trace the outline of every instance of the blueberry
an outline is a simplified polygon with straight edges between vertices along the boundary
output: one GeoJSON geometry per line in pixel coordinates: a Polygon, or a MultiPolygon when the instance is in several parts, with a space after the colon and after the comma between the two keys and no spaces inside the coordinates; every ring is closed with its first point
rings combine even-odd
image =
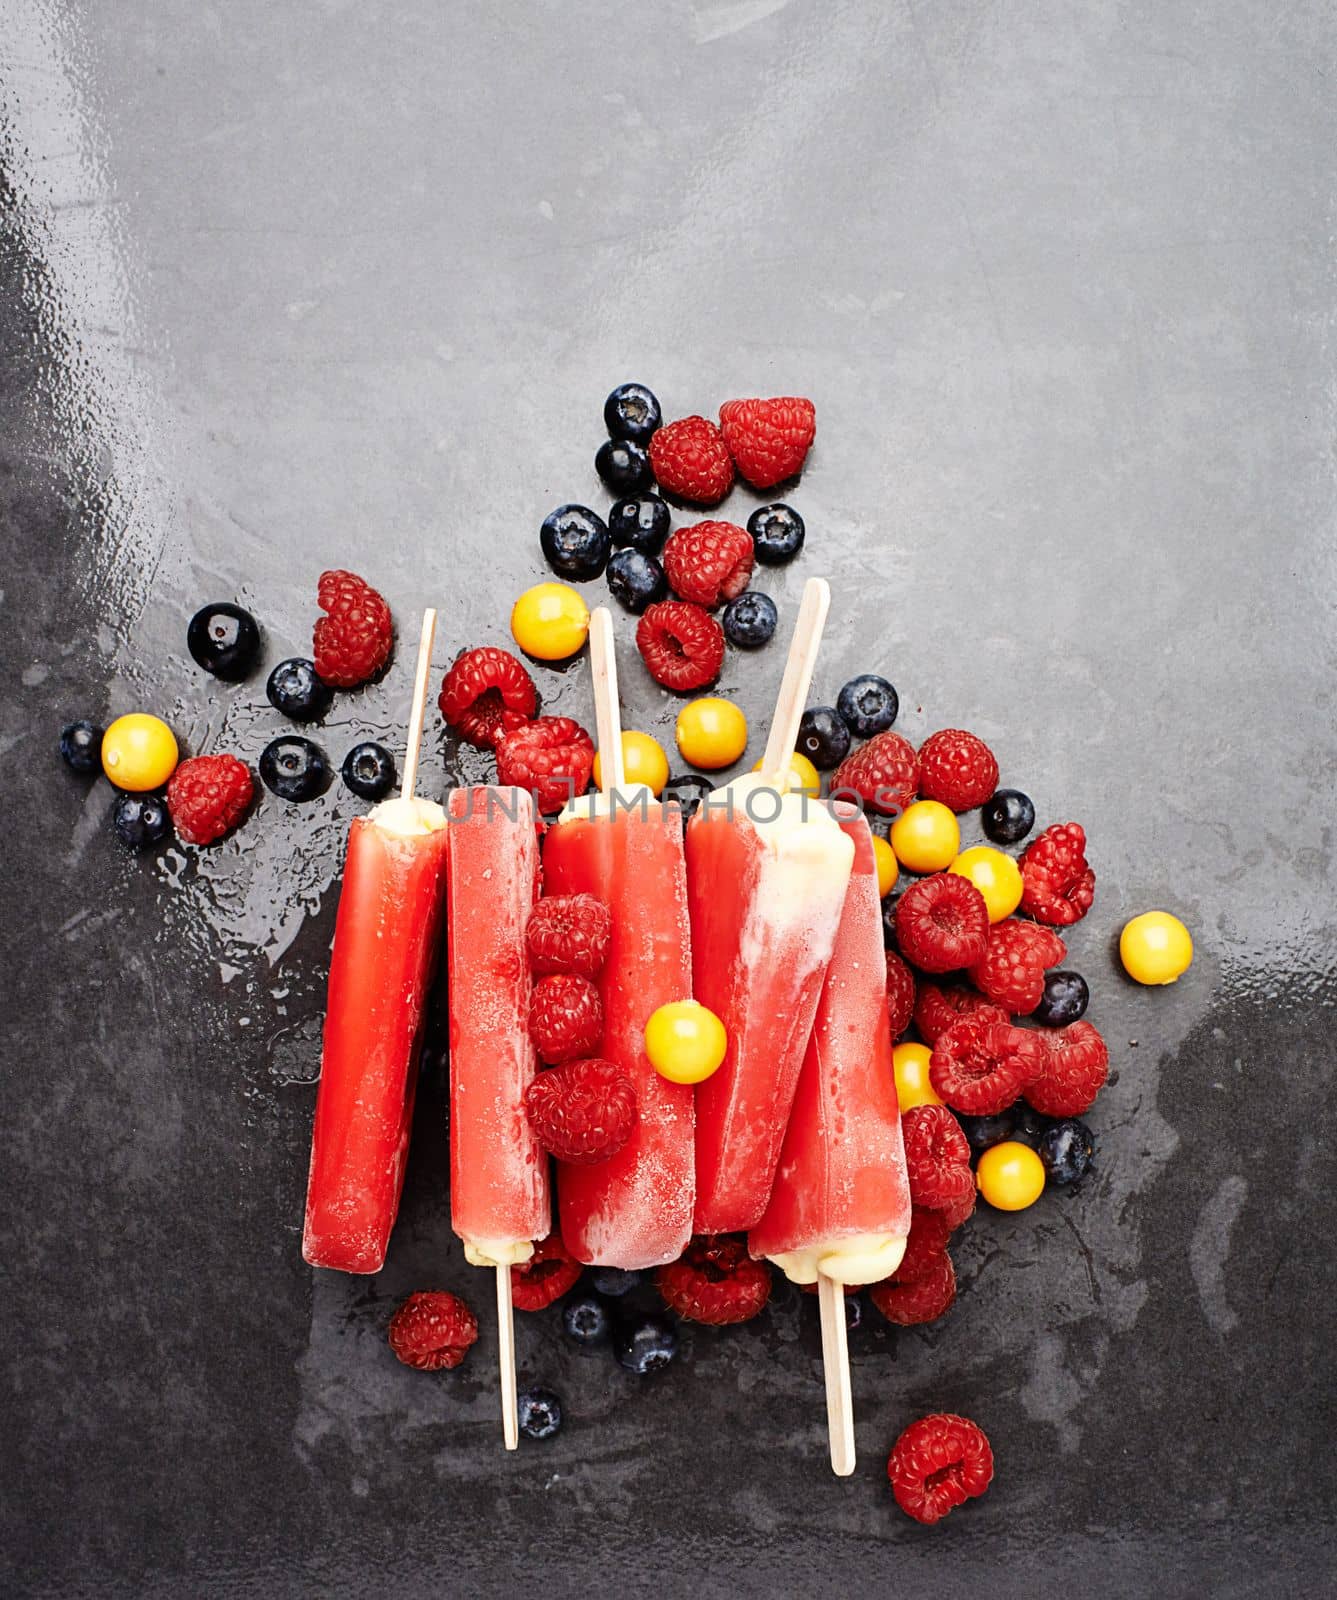
{"type": "Polygon", "coordinates": [[[517,1399],[519,1429],[527,1438],[541,1440],[553,1437],[561,1430],[563,1419],[563,1409],[559,1397],[551,1391],[539,1386],[520,1393],[517,1399]]]}
{"type": "Polygon", "coordinates": [[[631,382],[619,385],[608,395],[604,408],[604,421],[609,434],[614,439],[629,440],[645,446],[662,423],[662,411],[656,396],[644,385],[631,382]]]}
{"type": "Polygon", "coordinates": [[[543,553],[551,567],[562,576],[581,581],[591,580],[602,574],[609,558],[610,538],[606,524],[593,510],[577,504],[564,504],[551,513],[541,524],[540,539],[543,553]]]}
{"type": "Polygon", "coordinates": [[[563,1322],[566,1333],[575,1343],[588,1346],[605,1342],[609,1333],[609,1319],[605,1303],[596,1295],[585,1295],[567,1302],[563,1310],[563,1322]]]}
{"type": "Polygon", "coordinates": [[[595,458],[596,470],[610,492],[618,496],[627,496],[649,487],[654,480],[648,454],[642,445],[629,440],[609,439],[599,448],[595,458]]]}
{"type": "Polygon", "coordinates": [[[770,597],[758,591],[747,590],[728,603],[722,615],[722,625],[726,638],[737,647],[748,649],[759,648],[768,642],[774,634],[778,619],[777,607],[770,597]]]}
{"type": "Polygon", "coordinates": [[[972,1116],[958,1113],[957,1117],[973,1153],[979,1154],[995,1145],[1012,1137],[1016,1124],[1016,1118],[1012,1109],[997,1114],[972,1116]]]}
{"type": "Polygon", "coordinates": [[[1011,789],[999,789],[983,807],[981,819],[984,833],[992,841],[999,844],[1013,844],[1024,838],[1033,828],[1036,817],[1034,804],[1024,793],[1011,789]]]}
{"type": "Polygon", "coordinates": [[[657,495],[649,492],[617,500],[609,513],[609,527],[613,545],[628,546],[650,556],[659,556],[670,531],[671,514],[667,503],[657,495]]]}
{"type": "Polygon", "coordinates": [[[1077,1183],[1089,1170],[1094,1154],[1094,1141],[1092,1133],[1085,1123],[1075,1118],[1054,1123],[1041,1137],[1038,1150],[1049,1183],[1060,1187],[1077,1183]]]}
{"type": "Polygon", "coordinates": [[[281,661],[271,672],[266,685],[266,694],[271,704],[290,719],[300,722],[318,720],[328,711],[333,699],[333,690],[317,676],[313,661],[303,658],[291,658],[281,661]]]}
{"type": "Polygon", "coordinates": [[[1013,1107],[1013,1129],[1010,1137],[1033,1148],[1038,1148],[1041,1140],[1051,1125],[1051,1119],[1038,1112],[1022,1101],[1013,1107]]]}
{"type": "Polygon", "coordinates": [[[862,1326],[864,1314],[864,1306],[862,1297],[858,1294],[843,1296],[846,1322],[848,1332],[855,1332],[862,1326]]]}
{"type": "Polygon", "coordinates": [[[684,822],[690,819],[699,808],[703,798],[714,791],[714,785],[710,779],[698,774],[670,776],[660,798],[666,802],[675,801],[681,809],[684,822]]]}
{"type": "Polygon", "coordinates": [[[837,708],[853,736],[863,739],[869,738],[892,727],[898,715],[899,701],[896,689],[884,678],[875,674],[863,674],[847,682],[837,696],[837,708]]]}
{"type": "Polygon", "coordinates": [[[59,744],[61,756],[72,770],[82,773],[94,773],[101,769],[101,747],[104,729],[89,721],[84,720],[71,723],[62,729],[59,744]]]}
{"type": "Polygon", "coordinates": [[[814,707],[805,711],[800,722],[796,748],[820,770],[829,770],[839,766],[848,752],[851,740],[850,731],[837,710],[831,707],[814,707]]]}
{"type": "Polygon", "coordinates": [[[594,1270],[591,1275],[591,1280],[596,1291],[606,1297],[619,1298],[626,1295],[643,1281],[640,1271],[619,1269],[612,1267],[602,1267],[594,1270]]]}
{"type": "Polygon", "coordinates": [[[675,1359],[678,1348],[677,1332],[672,1323],[662,1318],[650,1316],[638,1321],[625,1321],[615,1327],[613,1335],[614,1355],[621,1366],[641,1376],[646,1376],[665,1368],[675,1359]]]}
{"type": "Polygon", "coordinates": [[[310,740],[294,735],[284,735],[270,742],[261,754],[259,768],[262,780],[281,799],[298,802],[309,801],[324,793],[330,781],[330,772],[324,753],[310,740]]]}
{"type": "Polygon", "coordinates": [[[899,899],[899,895],[893,894],[886,897],[882,903],[882,915],[884,942],[886,948],[894,950],[900,950],[895,929],[895,912],[899,899]]]}
{"type": "Polygon", "coordinates": [[[170,819],[165,800],[160,796],[135,793],[122,793],[113,807],[112,819],[115,830],[122,843],[133,849],[146,849],[160,842],[170,831],[170,819]]]}
{"type": "Polygon", "coordinates": [[[355,795],[368,800],[377,801],[385,797],[393,787],[396,779],[396,771],[392,754],[376,742],[366,741],[354,746],[348,753],[342,765],[341,773],[344,783],[355,795]]]}
{"type": "Polygon", "coordinates": [[[652,603],[664,599],[668,593],[667,582],[663,569],[658,560],[635,549],[628,548],[615,552],[607,564],[607,578],[610,592],[631,613],[640,614],[652,603]]]}
{"type": "Polygon", "coordinates": [[[788,505],[777,503],[760,507],[752,513],[746,526],[752,535],[756,559],[764,565],[773,566],[785,565],[794,559],[803,547],[805,535],[805,526],[802,517],[788,505]]]}
{"type": "Polygon", "coordinates": [[[1065,1026],[1080,1019],[1086,1011],[1089,1000],[1089,988],[1083,977],[1074,971],[1059,969],[1046,974],[1043,996],[1039,1005],[1032,1014],[1037,1022],[1054,1027],[1065,1026]]]}
{"type": "Polygon", "coordinates": [[[231,603],[220,602],[204,607],[192,617],[187,629],[187,647],[196,664],[224,681],[236,681],[245,677],[253,667],[259,652],[260,634],[254,618],[246,611],[231,603]]]}

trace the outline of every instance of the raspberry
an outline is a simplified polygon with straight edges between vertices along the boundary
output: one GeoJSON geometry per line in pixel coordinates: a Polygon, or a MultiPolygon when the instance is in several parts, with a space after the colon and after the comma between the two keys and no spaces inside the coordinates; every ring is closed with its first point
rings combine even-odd
{"type": "Polygon", "coordinates": [[[569,896],[549,896],[540,900],[529,917],[525,934],[526,951],[531,971],[536,974],[576,973],[589,978],[597,977],[605,961],[612,931],[611,912],[606,904],[593,895],[583,893],[569,896]]]}
{"type": "Polygon", "coordinates": [[[495,749],[499,783],[531,790],[539,812],[550,813],[559,810],[571,799],[584,793],[589,786],[595,750],[589,734],[570,717],[542,717],[501,735],[495,749]]]}
{"type": "Polygon", "coordinates": [[[387,1332],[388,1341],[395,1356],[406,1365],[426,1372],[458,1367],[478,1337],[478,1325],[475,1316],[463,1300],[448,1291],[425,1291],[412,1293],[398,1308],[391,1318],[387,1332]]]}
{"type": "Polygon", "coordinates": [[[227,753],[187,758],[174,769],[167,787],[167,805],[175,830],[181,839],[196,845],[207,845],[223,837],[241,820],[253,797],[254,785],[250,769],[239,759],[227,753]]]}
{"type": "Polygon", "coordinates": [[[949,1310],[956,1298],[956,1281],[954,1268],[950,1257],[945,1251],[932,1262],[923,1275],[911,1281],[903,1281],[899,1274],[871,1287],[869,1296],[874,1306],[888,1321],[900,1326],[915,1326],[935,1321],[949,1310]]]}
{"type": "Polygon", "coordinates": [[[592,1165],[610,1158],[625,1146],[637,1116],[637,1097],[630,1078],[612,1062],[596,1059],[572,1059],[539,1074],[529,1085],[524,1098],[528,1121],[540,1145],[557,1159],[576,1165],[592,1165]]]}
{"type": "Polygon", "coordinates": [[[555,1230],[544,1239],[537,1242],[529,1260],[510,1269],[513,1305],[523,1311],[539,1311],[552,1304],[575,1285],[581,1275],[582,1267],[569,1253],[559,1232],[555,1230]]]}
{"type": "Polygon", "coordinates": [[[930,1273],[946,1250],[951,1230],[941,1212],[920,1206],[912,1206],[911,1225],[903,1258],[892,1277],[901,1285],[919,1281],[930,1273]]]}
{"type": "Polygon", "coordinates": [[[660,487],[684,501],[703,506],[715,506],[728,492],[734,480],[734,465],[719,428],[704,417],[693,415],[660,427],[651,438],[649,448],[651,466],[660,487]]]}
{"type": "Polygon", "coordinates": [[[963,730],[949,729],[933,733],[924,741],[919,750],[920,776],[920,793],[923,798],[939,801],[959,813],[985,804],[997,789],[999,774],[998,763],[987,745],[975,735],[963,730]]]}
{"type": "Polygon", "coordinates": [[[534,681],[522,663],[511,652],[495,647],[479,647],[462,652],[446,673],[438,702],[444,720],[461,738],[482,749],[494,749],[503,734],[517,729],[534,717],[537,707],[537,692],[534,681]]]}
{"type": "Polygon", "coordinates": [[[853,791],[867,807],[881,814],[897,816],[915,799],[919,778],[918,760],[913,748],[899,733],[889,729],[878,734],[840,764],[831,779],[831,794],[837,797],[842,789],[853,791]]]}
{"type": "Polygon", "coordinates": [[[1085,859],[1085,831],[1076,822],[1050,826],[1029,846],[1020,859],[1023,887],[1021,909],[1041,922],[1059,926],[1071,925],[1082,918],[1090,908],[1094,897],[1095,875],[1085,859]]]}
{"type": "Polygon", "coordinates": [[[666,601],[649,606],[638,623],[636,634],[637,646],[652,676],[667,688],[683,691],[703,687],[717,678],[724,659],[725,639],[719,623],[702,607],[682,601],[666,601]]]}
{"type": "Polygon", "coordinates": [[[393,641],[391,611],[384,598],[361,578],[349,572],[336,569],[323,572],[318,581],[318,604],[328,615],[316,621],[313,636],[315,673],[328,685],[350,689],[377,675],[389,659],[393,641]]]}
{"type": "Polygon", "coordinates": [[[969,880],[957,874],[941,872],[912,883],[896,904],[895,929],[900,951],[909,962],[927,972],[938,973],[971,966],[982,958],[987,948],[989,925],[987,908],[982,895],[969,880]]]}
{"type": "Polygon", "coordinates": [[[957,1199],[934,1208],[943,1219],[950,1230],[954,1231],[965,1223],[975,1210],[977,1195],[977,1186],[973,1182],[968,1189],[963,1189],[960,1195],[957,1199]]]}
{"type": "Polygon", "coordinates": [[[989,1013],[998,1021],[1007,1021],[1007,1013],[980,994],[962,985],[939,986],[922,979],[918,983],[914,1019],[915,1025],[925,1042],[932,1047],[943,1032],[962,1016],[989,1013]]]}
{"type": "Polygon", "coordinates": [[[694,1237],[679,1260],[659,1268],[655,1282],[667,1306],[684,1319],[717,1327],[744,1322],[758,1315],[769,1300],[772,1284],[770,1268],[762,1261],[751,1260],[741,1237],[694,1237]]]}
{"type": "Polygon", "coordinates": [[[969,1115],[993,1115],[1012,1105],[1041,1068],[1043,1049],[1035,1034],[1007,1023],[978,1015],[960,1018],[939,1037],[930,1059],[930,1080],[936,1093],[952,1108],[969,1115]]]}
{"type": "Polygon", "coordinates": [[[894,1040],[908,1027],[914,1014],[916,991],[915,979],[910,969],[894,951],[885,951],[886,987],[891,1036],[894,1040]]]}
{"type": "Polygon", "coordinates": [[[732,600],[746,589],[753,570],[753,542],[750,534],[734,524],[724,521],[704,521],[676,530],[669,538],[663,550],[662,562],[669,585],[681,599],[712,609],[726,600],[732,600]]]}
{"type": "Polygon", "coordinates": [[[554,974],[540,978],[532,990],[528,1014],[528,1031],[541,1059],[550,1065],[591,1056],[602,1042],[603,1014],[599,992],[588,978],[575,974],[554,974]]]}
{"type": "Polygon", "coordinates": [[[1045,970],[1061,962],[1067,954],[1065,942],[1049,928],[1011,918],[991,926],[985,956],[970,968],[969,976],[987,998],[1012,1016],[1026,1015],[1035,1010],[1043,998],[1045,970]]]}
{"type": "Polygon", "coordinates": [[[993,1455],[987,1437],[973,1421],[953,1414],[937,1414],[920,1418],[905,1429],[893,1447],[888,1460],[888,1474],[895,1499],[902,1510],[919,1523],[932,1525],[969,1498],[982,1496],[992,1480],[994,1468],[993,1455]]]}
{"type": "Polygon", "coordinates": [[[1039,1071],[1025,1089],[1025,1098],[1034,1109],[1047,1116],[1065,1118],[1080,1115],[1088,1109],[1107,1080],[1109,1060],[1108,1049],[1098,1030],[1090,1022],[1078,1021],[1062,1029],[1037,1030],[1033,1036],[1041,1043],[1042,1058],[1039,1071]]]}
{"type": "Polygon", "coordinates": [[[728,401],[720,407],[720,426],[724,441],[740,474],[754,487],[762,490],[799,475],[815,434],[815,408],[810,400],[796,397],[728,401]]]}
{"type": "Polygon", "coordinates": [[[934,1210],[961,1203],[966,1191],[974,1188],[968,1140],[952,1112],[942,1105],[923,1105],[903,1113],[902,1124],[907,1170],[912,1202],[934,1210]]]}

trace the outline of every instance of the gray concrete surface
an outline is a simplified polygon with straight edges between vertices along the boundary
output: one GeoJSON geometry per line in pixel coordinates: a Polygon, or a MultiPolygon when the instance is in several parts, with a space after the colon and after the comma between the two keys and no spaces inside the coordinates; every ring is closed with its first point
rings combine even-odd
{"type": "MultiPolygon", "coordinates": [[[[662,5],[0,0],[4,192],[0,452],[7,799],[2,942],[10,1025],[3,1078],[4,1592],[31,1597],[585,1594],[1271,1595],[1322,1591],[1334,1559],[1332,1037],[1334,1014],[1334,176],[1337,19],[1326,0],[1010,0],[1009,4],[674,0],[662,5]],[[439,666],[462,644],[503,640],[511,596],[539,575],[538,521],[560,499],[606,504],[591,467],[605,391],[628,376],[651,383],[673,415],[753,392],[813,395],[819,442],[794,499],[810,525],[804,560],[763,580],[789,616],[806,574],[831,575],[837,621],[818,674],[821,698],[857,669],[884,670],[900,688],[908,734],[964,723],[987,737],[1046,820],[1082,819],[1100,880],[1095,910],[1071,940],[1119,1074],[1095,1110],[1100,1172],[1077,1196],[972,1221],[959,1248],[960,1304],[938,1329],[854,1340],[860,1473],[840,1484],[825,1471],[815,1308],[788,1290],[749,1328],[691,1334],[680,1366],[650,1386],[566,1349],[551,1315],[521,1325],[522,1372],[562,1390],[572,1419],[559,1441],[502,1457],[486,1335],[462,1371],[429,1379],[393,1362],[382,1329],[401,1294],[432,1282],[480,1294],[448,1233],[440,1050],[429,1053],[406,1203],[386,1272],[353,1284],[302,1267],[299,1223],[334,879],[351,798],[288,809],[272,800],[223,848],[128,861],[104,825],[110,791],[71,779],[53,752],[63,720],[145,707],[168,714],[189,747],[256,755],[279,725],[261,686],[212,684],[185,657],[184,620],[204,600],[237,597],[261,618],[269,663],[306,644],[320,568],[345,563],[379,584],[405,625],[426,600],[442,606],[439,666]],[[999,1473],[988,1497],[929,1535],[895,1512],[881,1466],[911,1416],[946,1407],[976,1416],[995,1440],[999,1473]],[[1112,943],[1125,916],[1156,904],[1179,910],[1199,938],[1198,963],[1173,991],[1141,992],[1119,976],[1112,943]]],[[[332,754],[403,719],[411,649],[378,687],[341,700],[318,736],[332,754]]],[[[676,707],[638,668],[623,625],[628,720],[668,737],[676,707]]],[[[761,715],[779,670],[779,649],[729,662],[722,688],[761,715]]],[[[585,662],[540,678],[547,705],[589,718],[585,662]]],[[[484,772],[432,722],[428,783],[484,772]]]]}

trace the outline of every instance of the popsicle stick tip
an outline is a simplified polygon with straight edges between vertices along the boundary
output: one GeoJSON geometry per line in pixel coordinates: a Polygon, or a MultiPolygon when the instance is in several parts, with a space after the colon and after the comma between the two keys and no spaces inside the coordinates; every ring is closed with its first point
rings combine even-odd
{"type": "Polygon", "coordinates": [[[856,1464],[852,1399],[843,1286],[819,1273],[818,1286],[831,1465],[835,1475],[844,1477],[852,1474],[856,1464]]]}
{"type": "Polygon", "coordinates": [[[505,1448],[509,1451],[518,1449],[518,1408],[511,1273],[509,1266],[497,1266],[496,1271],[496,1290],[498,1317],[500,1394],[505,1448]]]}
{"type": "Polygon", "coordinates": [[[416,666],[413,694],[408,722],[404,765],[401,788],[402,798],[412,798],[415,791],[431,671],[431,659],[438,612],[429,606],[424,610],[416,666]]]}
{"type": "Polygon", "coordinates": [[[806,704],[831,598],[829,583],[824,578],[814,577],[806,582],[762,761],[762,772],[769,779],[778,783],[788,771],[790,758],[796,746],[799,726],[806,704]]]}

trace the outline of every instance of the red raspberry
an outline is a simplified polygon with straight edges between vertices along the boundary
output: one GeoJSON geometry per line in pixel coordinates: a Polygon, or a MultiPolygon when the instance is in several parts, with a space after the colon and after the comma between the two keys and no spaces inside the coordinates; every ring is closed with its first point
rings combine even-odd
{"type": "Polygon", "coordinates": [[[695,1237],[679,1259],[658,1269],[655,1282],[667,1306],[684,1319],[712,1326],[722,1326],[745,1322],[759,1314],[768,1302],[772,1285],[771,1271],[765,1262],[751,1259],[741,1237],[695,1237]]]}
{"type": "Polygon", "coordinates": [[[1059,926],[1071,925],[1083,917],[1093,904],[1095,876],[1085,857],[1086,836],[1083,829],[1077,822],[1050,826],[1029,846],[1020,859],[1023,887],[1021,909],[1041,922],[1059,926]]]}
{"type": "Polygon", "coordinates": [[[584,793],[590,784],[595,749],[589,734],[570,717],[542,717],[501,735],[495,748],[499,783],[530,790],[540,813],[557,812],[571,799],[584,793]]]}
{"type": "Polygon", "coordinates": [[[1082,1114],[1090,1107],[1108,1077],[1109,1054],[1103,1037],[1091,1023],[1083,1020],[1060,1029],[1037,1030],[1033,1035],[1041,1044],[1042,1057],[1039,1071],[1025,1089],[1025,1098],[1034,1109],[1048,1116],[1066,1118],[1082,1114]]]}
{"type": "Polygon", "coordinates": [[[598,990],[589,979],[577,974],[552,974],[540,978],[531,992],[528,1016],[528,1031],[541,1059],[550,1065],[592,1056],[602,1042],[603,1026],[602,1005],[598,990]]]}
{"type": "Polygon", "coordinates": [[[867,807],[883,815],[895,816],[904,811],[916,796],[919,780],[918,757],[909,742],[893,730],[884,730],[844,760],[834,773],[831,782],[831,794],[837,796],[842,789],[854,791],[867,807]]]}
{"type": "Polygon", "coordinates": [[[999,771],[998,763],[987,745],[975,735],[963,730],[950,729],[932,733],[919,748],[920,796],[945,804],[958,813],[983,805],[994,793],[998,785],[999,771]]]}
{"type": "Polygon", "coordinates": [[[896,1501],[903,1511],[920,1523],[932,1525],[966,1500],[983,1495],[993,1478],[994,1467],[993,1454],[987,1437],[975,1423],[959,1415],[937,1414],[921,1418],[906,1428],[894,1445],[888,1460],[888,1474],[896,1501]]]}
{"type": "Polygon", "coordinates": [[[930,1080],[936,1093],[952,1108],[969,1115],[993,1115],[1013,1104],[1024,1088],[1041,1069],[1043,1049],[1034,1033],[979,1015],[960,1018],[939,1037],[930,1059],[930,1080]]]}
{"type": "Polygon", "coordinates": [[[388,1341],[395,1356],[406,1365],[426,1372],[458,1367],[478,1337],[478,1325],[475,1316],[463,1300],[448,1291],[427,1291],[412,1293],[398,1308],[391,1318],[387,1331],[388,1341]]]}
{"type": "Polygon", "coordinates": [[[613,1063],[599,1058],[570,1060],[538,1075],[530,1084],[524,1096],[528,1121],[539,1143],[555,1158],[576,1165],[592,1165],[609,1159],[624,1147],[633,1129],[637,1113],[636,1093],[629,1076],[613,1063]]]}
{"type": "Polygon", "coordinates": [[[720,407],[720,426],[725,444],[740,474],[754,487],[762,490],[799,475],[815,434],[815,408],[810,400],[796,397],[728,401],[720,407]]]}
{"type": "Polygon", "coordinates": [[[898,1275],[870,1287],[869,1297],[876,1309],[890,1322],[899,1326],[914,1326],[932,1322],[940,1318],[951,1308],[956,1296],[956,1276],[950,1256],[945,1251],[932,1262],[924,1275],[906,1282],[898,1275]]]}
{"type": "Polygon", "coordinates": [[[977,1195],[977,1187],[973,1182],[968,1189],[964,1189],[957,1199],[935,1208],[950,1230],[954,1231],[965,1223],[975,1210],[977,1195]]]}
{"type": "Polygon", "coordinates": [[[361,578],[349,572],[336,569],[323,572],[318,581],[318,604],[328,615],[316,621],[313,636],[315,673],[326,683],[339,688],[352,688],[374,677],[389,660],[393,641],[391,611],[384,598],[361,578]]]}
{"type": "Polygon", "coordinates": [[[754,561],[752,537],[746,530],[726,521],[705,521],[676,530],[671,534],[663,550],[662,562],[669,585],[681,599],[712,609],[742,593],[746,589],[752,573],[754,561]]]}
{"type": "Polygon", "coordinates": [[[894,951],[885,951],[886,987],[891,1036],[894,1041],[909,1026],[914,1012],[916,988],[914,976],[904,961],[894,951]]]}
{"type": "Polygon", "coordinates": [[[1060,963],[1067,954],[1065,942],[1050,929],[1011,917],[990,927],[985,955],[970,968],[969,976],[987,998],[1012,1016],[1027,1015],[1039,1005],[1043,995],[1045,970],[1060,963]]]}
{"type": "Polygon", "coordinates": [[[902,895],[896,906],[895,929],[900,951],[909,962],[927,972],[938,973],[971,966],[985,955],[989,930],[988,911],[982,895],[969,880],[958,874],[941,872],[915,882],[902,895]]]}
{"type": "Polygon", "coordinates": [[[717,678],[724,659],[725,641],[721,626],[703,607],[682,601],[665,601],[649,606],[638,623],[636,634],[637,646],[652,676],[664,686],[681,691],[703,687],[717,678]]]}
{"type": "Polygon", "coordinates": [[[540,900],[528,919],[525,938],[529,967],[534,974],[577,973],[589,978],[597,977],[605,961],[612,931],[611,912],[606,904],[593,895],[582,893],[568,896],[549,896],[540,900]]]}
{"type": "Polygon", "coordinates": [[[444,720],[461,738],[482,749],[494,749],[501,736],[520,727],[533,718],[537,709],[537,689],[527,669],[513,654],[497,647],[480,647],[464,651],[446,672],[438,702],[444,720]]]}
{"type": "Polygon", "coordinates": [[[734,465],[719,428],[704,417],[693,415],[660,427],[652,436],[649,446],[650,461],[659,486],[682,500],[702,506],[715,506],[728,492],[734,480],[734,465]]]}
{"type": "Polygon", "coordinates": [[[934,1210],[961,1202],[965,1192],[974,1188],[968,1141],[957,1120],[944,1105],[923,1105],[904,1112],[902,1121],[907,1170],[912,1202],[934,1210]]]}
{"type": "Polygon", "coordinates": [[[513,1306],[520,1311],[538,1311],[546,1308],[571,1289],[580,1277],[583,1268],[569,1253],[559,1232],[555,1230],[542,1240],[537,1242],[530,1260],[510,1268],[513,1306]]]}
{"type": "Polygon", "coordinates": [[[253,797],[254,785],[250,770],[241,760],[227,753],[187,758],[173,772],[167,787],[167,806],[176,832],[183,841],[198,845],[207,845],[221,838],[240,822],[253,797]]]}
{"type": "Polygon", "coordinates": [[[931,1048],[944,1031],[962,1016],[988,1013],[997,1021],[1007,1021],[1007,1013],[978,993],[962,985],[936,985],[921,978],[918,983],[914,1022],[924,1040],[931,1048]]]}
{"type": "Polygon", "coordinates": [[[951,1230],[941,1212],[920,1206],[912,1206],[911,1225],[903,1258],[892,1277],[901,1285],[919,1281],[935,1268],[939,1259],[946,1252],[951,1230]]]}

